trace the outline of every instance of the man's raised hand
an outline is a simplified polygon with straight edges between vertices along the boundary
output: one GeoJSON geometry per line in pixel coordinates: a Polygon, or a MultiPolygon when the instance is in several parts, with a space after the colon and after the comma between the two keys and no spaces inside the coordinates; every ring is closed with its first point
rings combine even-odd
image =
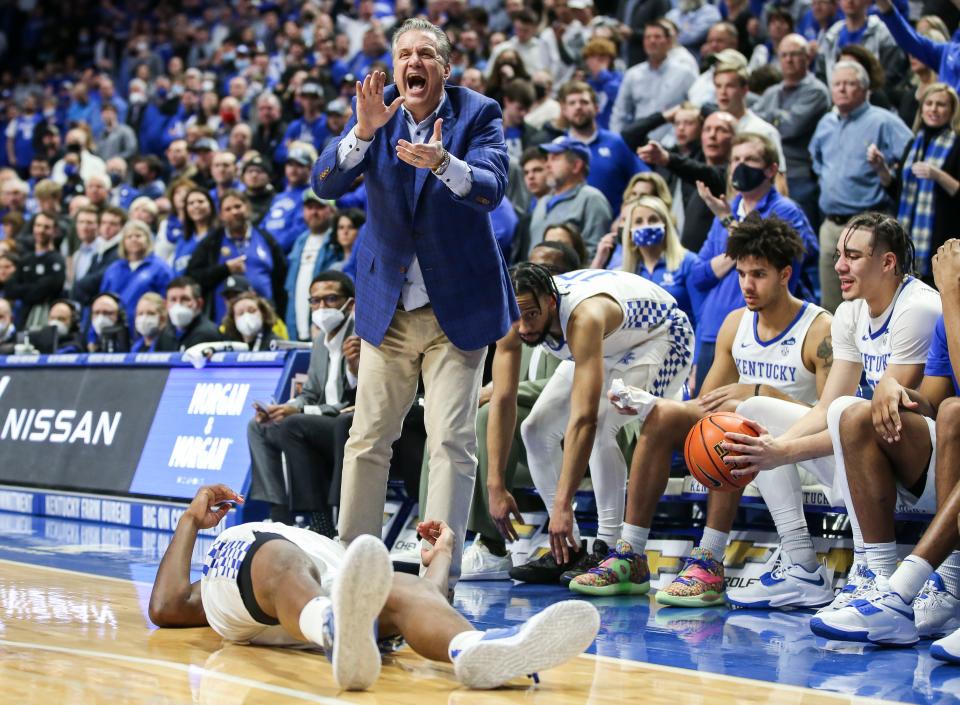
{"type": "Polygon", "coordinates": [[[420,144],[415,144],[403,139],[398,141],[396,149],[398,158],[416,168],[424,168],[435,169],[442,164],[444,156],[444,150],[442,142],[442,118],[437,118],[434,124],[433,133],[430,141],[420,144]]]}
{"type": "Polygon", "coordinates": [[[368,141],[372,139],[376,131],[390,120],[404,101],[404,97],[398,96],[388,107],[384,103],[383,95],[386,78],[386,74],[381,71],[374,71],[367,75],[362,82],[356,81],[357,114],[356,135],[361,140],[368,141]]]}

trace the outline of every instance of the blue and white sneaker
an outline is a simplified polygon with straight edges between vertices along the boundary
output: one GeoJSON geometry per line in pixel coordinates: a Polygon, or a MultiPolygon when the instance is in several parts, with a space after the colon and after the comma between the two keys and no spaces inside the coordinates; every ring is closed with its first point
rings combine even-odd
{"type": "Polygon", "coordinates": [[[876,575],[869,569],[865,563],[857,563],[852,567],[846,584],[834,598],[830,604],[817,611],[818,615],[835,611],[844,607],[852,601],[863,597],[875,589],[876,575]]]}
{"type": "Polygon", "coordinates": [[[915,622],[921,638],[935,638],[940,637],[960,629],[960,600],[948,592],[940,575],[934,572],[912,604],[915,615],[915,622]]]}
{"type": "Polygon", "coordinates": [[[930,648],[930,655],[937,660],[960,664],[960,628],[951,634],[933,642],[930,648]]]}
{"type": "Polygon", "coordinates": [[[810,627],[814,634],[829,639],[889,645],[911,646],[917,643],[920,637],[914,620],[914,613],[911,605],[903,601],[899,594],[891,591],[885,578],[877,578],[877,590],[850,602],[847,606],[833,612],[821,613],[810,620],[810,627]]]}
{"type": "Polygon", "coordinates": [[[330,616],[333,621],[326,624],[324,630],[332,642],[331,647],[325,649],[332,663],[335,682],[342,690],[365,690],[377,680],[381,667],[381,655],[377,640],[377,619],[386,601],[392,585],[393,569],[389,553],[381,540],[371,535],[362,535],[353,541],[347,549],[332,587],[330,616]]]}
{"type": "Polygon", "coordinates": [[[458,652],[451,651],[456,678],[467,687],[479,689],[495,688],[515,678],[558,666],[582,653],[592,644],[600,625],[599,611],[586,601],[570,600],[553,604],[523,623],[511,628],[489,630],[458,652]]]}
{"type": "Polygon", "coordinates": [[[781,563],[769,571],[764,573],[757,582],[743,588],[727,589],[727,601],[733,606],[743,608],[763,609],[776,608],[811,608],[825,606],[835,598],[826,566],[820,565],[812,572],[797,564],[786,566],[781,563]]]}

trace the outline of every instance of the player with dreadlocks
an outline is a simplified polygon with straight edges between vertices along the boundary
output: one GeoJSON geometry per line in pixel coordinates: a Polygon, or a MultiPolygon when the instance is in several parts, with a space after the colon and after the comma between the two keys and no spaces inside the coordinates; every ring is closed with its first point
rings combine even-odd
{"type": "MultiPolygon", "coordinates": [[[[489,462],[488,490],[490,514],[505,539],[516,538],[510,517],[523,521],[513,497],[505,488],[504,469],[514,434],[522,344],[538,346],[562,360],[520,428],[532,478],[549,511],[550,552],[510,571],[511,578],[527,582],[552,583],[568,579],[597,565],[619,540],[625,500],[626,465],[615,435],[631,418],[620,414],[602,397],[616,379],[658,397],[678,397],[692,364],[693,328],[673,297],[657,285],[632,273],[603,270],[580,270],[554,277],[542,266],[524,262],[512,271],[512,280],[521,315],[508,334],[498,342],[493,365],[493,385],[487,435],[489,462]],[[589,463],[597,504],[599,528],[592,552],[587,550],[573,515],[572,502],[589,463]]],[[[637,575],[638,590],[647,590],[649,578],[637,575]]]]}

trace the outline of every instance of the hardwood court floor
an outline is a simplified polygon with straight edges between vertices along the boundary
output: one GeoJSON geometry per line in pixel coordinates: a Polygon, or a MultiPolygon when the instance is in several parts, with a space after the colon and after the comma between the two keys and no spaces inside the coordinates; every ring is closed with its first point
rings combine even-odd
{"type": "MultiPolygon", "coordinates": [[[[370,693],[337,693],[327,661],[320,653],[225,644],[211,629],[159,630],[148,623],[146,607],[155,564],[130,545],[54,543],[30,531],[5,534],[0,520],[0,701],[7,703],[81,704],[118,703],[241,705],[302,703],[467,704],[473,705],[670,703],[687,705],[741,703],[808,705],[902,701],[925,703],[960,703],[960,669],[933,665],[924,648],[904,650],[826,650],[804,631],[794,615],[771,615],[715,610],[654,610],[649,603],[617,598],[599,601],[604,627],[594,651],[558,669],[541,673],[540,685],[521,679],[507,689],[486,692],[459,689],[449,665],[431,663],[404,649],[387,659],[382,676],[370,693]]],[[[515,624],[564,593],[551,589],[518,589],[501,582],[459,586],[456,605],[479,627],[515,624]]]]}

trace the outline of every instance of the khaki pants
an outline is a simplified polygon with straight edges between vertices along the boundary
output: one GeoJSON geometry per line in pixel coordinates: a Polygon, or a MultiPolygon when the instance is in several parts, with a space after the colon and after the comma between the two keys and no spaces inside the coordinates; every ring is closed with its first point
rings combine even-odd
{"type": "Polygon", "coordinates": [[[834,268],[834,256],[840,236],[845,229],[847,225],[839,225],[826,218],[822,222],[819,232],[819,272],[821,292],[821,306],[832,314],[842,301],[838,276],[834,268]]]}
{"type": "Polygon", "coordinates": [[[426,506],[420,514],[425,518],[445,521],[457,535],[451,569],[451,587],[459,577],[462,552],[475,478],[477,438],[475,428],[479,391],[487,348],[465,352],[452,344],[441,329],[430,306],[409,312],[397,311],[381,345],[376,347],[363,340],[354,419],[344,456],[339,523],[340,540],[348,543],[361,534],[381,535],[392,443],[400,436],[403,421],[415,398],[419,374],[424,378],[424,418],[431,469],[426,506]]]}

